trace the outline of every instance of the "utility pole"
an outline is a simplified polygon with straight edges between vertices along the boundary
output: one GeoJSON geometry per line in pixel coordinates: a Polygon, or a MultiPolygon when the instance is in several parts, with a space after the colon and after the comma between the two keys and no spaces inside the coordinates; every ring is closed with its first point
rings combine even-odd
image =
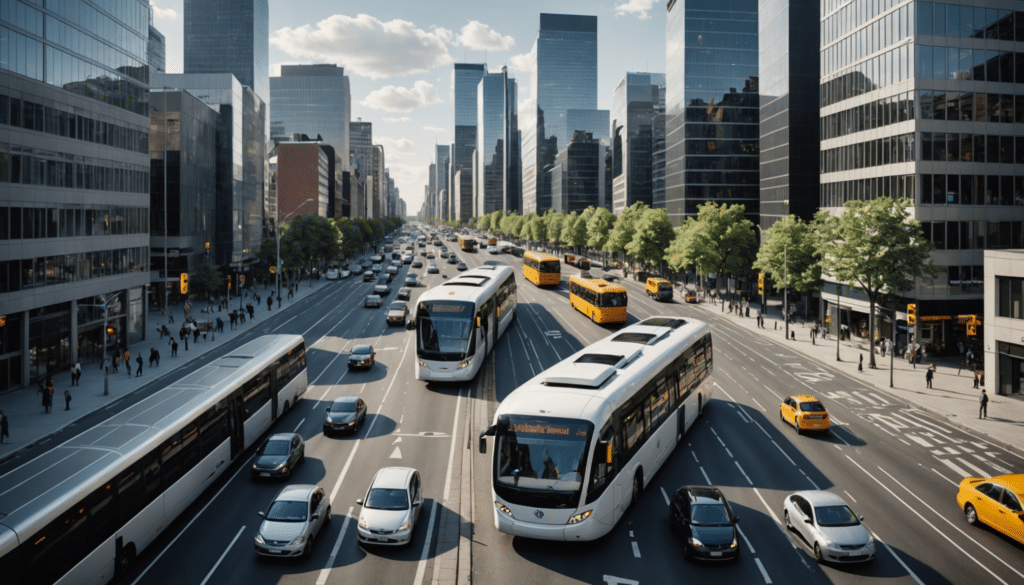
{"type": "Polygon", "coordinates": [[[784,247],[784,310],[785,336],[788,341],[790,337],[789,330],[789,317],[788,294],[788,247],[784,247]]]}

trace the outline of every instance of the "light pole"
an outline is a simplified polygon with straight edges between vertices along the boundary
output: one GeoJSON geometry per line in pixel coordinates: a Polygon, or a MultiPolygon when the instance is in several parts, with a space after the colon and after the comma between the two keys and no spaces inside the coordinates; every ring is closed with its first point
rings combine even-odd
{"type": "Polygon", "coordinates": [[[275,260],[275,273],[276,279],[277,297],[280,298],[280,234],[281,223],[282,224],[305,204],[315,200],[312,198],[308,198],[298,206],[276,225],[275,226],[275,232],[277,248],[277,252],[275,260]]]}
{"type": "MultiPolygon", "coordinates": [[[[764,315],[766,312],[764,287],[761,285],[761,315],[764,315]]],[[[758,230],[759,248],[763,246],[763,230],[759,225],[755,225],[755,228],[758,230]]]]}
{"type": "Polygon", "coordinates": [[[116,293],[115,293],[103,299],[104,324],[102,332],[103,338],[103,355],[102,359],[104,364],[104,395],[109,395],[109,365],[107,362],[107,340],[111,333],[108,329],[107,306],[112,299],[116,298],[116,293]]]}
{"type": "Polygon", "coordinates": [[[789,323],[788,290],[788,247],[784,247],[784,308],[785,336],[788,341],[789,338],[789,323]]]}

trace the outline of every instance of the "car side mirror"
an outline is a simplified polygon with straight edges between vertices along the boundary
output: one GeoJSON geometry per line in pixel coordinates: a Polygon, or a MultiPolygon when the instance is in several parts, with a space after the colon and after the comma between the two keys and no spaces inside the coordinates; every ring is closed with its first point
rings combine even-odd
{"type": "Polygon", "coordinates": [[[808,517],[809,518],[805,518],[805,522],[809,524],[813,524],[813,519],[808,517]]]}
{"type": "Polygon", "coordinates": [[[362,500],[361,498],[356,500],[357,505],[363,505],[363,498],[362,500]]]}
{"type": "Polygon", "coordinates": [[[412,506],[415,507],[419,506],[422,503],[418,501],[414,502],[413,502],[412,506]]]}
{"type": "Polygon", "coordinates": [[[311,521],[315,521],[319,519],[319,515],[317,514],[315,514],[311,516],[311,521]]]}
{"type": "Polygon", "coordinates": [[[858,517],[861,522],[865,521],[864,520],[864,516],[862,515],[858,517]]]}
{"type": "Polygon", "coordinates": [[[330,412],[330,407],[326,407],[325,410],[325,411],[330,412]]]}
{"type": "Polygon", "coordinates": [[[265,512],[263,511],[259,511],[258,514],[261,517],[265,517],[265,512]]]}
{"type": "Polygon", "coordinates": [[[733,519],[733,523],[738,523],[740,520],[741,519],[737,516],[734,516],[733,519]]]}

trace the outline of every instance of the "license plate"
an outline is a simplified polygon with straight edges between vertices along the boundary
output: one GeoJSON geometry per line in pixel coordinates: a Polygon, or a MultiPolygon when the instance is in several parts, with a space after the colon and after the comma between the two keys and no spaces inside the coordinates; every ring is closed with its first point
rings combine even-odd
{"type": "Polygon", "coordinates": [[[383,542],[387,542],[388,540],[388,538],[384,536],[376,536],[375,539],[377,541],[383,542]]]}
{"type": "Polygon", "coordinates": [[[261,475],[259,476],[264,477],[269,477],[270,474],[268,473],[264,472],[259,474],[261,475]]]}
{"type": "Polygon", "coordinates": [[[821,426],[821,424],[814,424],[814,428],[820,428],[821,426]]]}
{"type": "Polygon", "coordinates": [[[720,557],[722,556],[722,552],[712,552],[709,554],[713,557],[720,557]]]}
{"type": "Polygon", "coordinates": [[[269,552],[272,554],[280,554],[284,551],[271,549],[267,552],[269,552]]]}

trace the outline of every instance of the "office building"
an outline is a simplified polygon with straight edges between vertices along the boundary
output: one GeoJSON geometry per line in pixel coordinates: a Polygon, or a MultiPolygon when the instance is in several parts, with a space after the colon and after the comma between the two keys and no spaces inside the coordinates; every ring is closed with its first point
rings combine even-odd
{"type": "MultiPolygon", "coordinates": [[[[913,290],[899,292],[894,301],[899,313],[915,303],[917,312],[916,339],[930,355],[955,354],[959,342],[966,344],[986,334],[984,321],[977,329],[977,336],[968,335],[967,324],[972,318],[982,320],[986,296],[985,250],[1024,248],[1024,139],[1017,124],[1024,123],[1024,70],[1015,63],[1024,63],[1024,13],[1020,2],[1009,0],[983,0],[967,3],[914,1],[895,6],[890,3],[870,3],[861,10],[851,10],[849,4],[828,0],[822,4],[821,35],[821,207],[837,214],[847,200],[883,197],[911,198],[911,213],[936,248],[930,260],[943,271],[937,277],[918,279],[913,290]]],[[[846,283],[841,283],[839,323],[857,333],[869,317],[866,300],[846,283]]],[[[822,294],[831,323],[837,323],[835,308],[836,283],[826,281],[822,294]]],[[[876,315],[877,331],[887,337],[890,324],[876,315]]]]}
{"type": "Polygon", "coordinates": [[[433,190],[431,193],[431,217],[440,218],[443,211],[446,211],[447,197],[450,189],[449,182],[450,157],[451,153],[451,145],[435,145],[434,162],[434,166],[432,174],[433,190]]]}
{"type": "Polygon", "coordinates": [[[182,273],[194,274],[204,260],[214,261],[216,257],[217,133],[218,112],[188,92],[177,90],[154,90],[150,97],[150,244],[152,284],[149,293],[148,305],[153,308],[162,308],[165,298],[175,304],[183,300],[178,280],[182,273]]]}
{"type": "Polygon", "coordinates": [[[103,3],[114,19],[102,15],[93,4],[79,0],[28,3],[0,1],[0,305],[0,391],[32,384],[49,374],[64,372],[77,361],[87,364],[101,359],[105,337],[109,348],[132,347],[146,338],[146,291],[150,282],[149,105],[147,48],[149,5],[140,0],[103,3]],[[112,336],[103,334],[105,300],[112,336]],[[52,66],[59,54],[61,67],[52,66]]]}
{"type": "Polygon", "coordinates": [[[591,133],[576,130],[571,138],[571,142],[557,154],[555,164],[551,170],[552,208],[561,213],[580,213],[590,206],[603,207],[606,198],[605,187],[605,160],[609,147],[593,137],[591,133]]]}
{"type": "Polygon", "coordinates": [[[166,47],[165,36],[156,29],[152,23],[152,11],[150,9],[148,31],[147,58],[147,63],[151,74],[166,72],[166,47]]]}
{"type": "Polygon", "coordinates": [[[597,16],[553,14],[542,13],[534,49],[535,56],[533,89],[536,102],[520,121],[522,133],[522,213],[541,213],[551,207],[550,186],[547,182],[558,151],[568,143],[575,128],[569,128],[566,117],[568,110],[595,110],[597,106],[597,16]]]}
{"type": "Polygon", "coordinates": [[[253,90],[242,85],[233,75],[226,73],[203,74],[155,74],[152,81],[153,87],[183,89],[197,97],[218,112],[216,223],[215,263],[223,267],[231,266],[235,270],[248,270],[248,266],[255,262],[264,231],[264,183],[268,161],[264,151],[266,144],[266,106],[253,90]]]}
{"type": "MultiPolygon", "coordinates": [[[[657,144],[664,144],[663,125],[665,78],[664,74],[650,73],[627,73],[613,91],[612,101],[611,142],[613,161],[613,175],[612,212],[618,216],[626,208],[638,202],[654,207],[654,155],[657,144]],[[660,138],[656,132],[660,127],[661,133],[660,138]]],[[[664,161],[662,157],[662,176],[664,161]]]]}
{"type": "Polygon", "coordinates": [[[759,198],[759,178],[758,23],[758,0],[732,0],[726,4],[713,0],[669,0],[667,6],[666,35],[666,81],[665,208],[674,225],[680,226],[687,217],[695,217],[701,204],[709,202],[745,205],[748,219],[757,223],[759,198]]]}
{"type": "Polygon", "coordinates": [[[277,147],[277,183],[279,192],[278,205],[279,221],[290,215],[292,218],[302,215],[314,214],[324,217],[334,217],[333,200],[335,179],[333,173],[334,149],[327,144],[316,142],[280,142],[277,147]]]}
{"type": "Polygon", "coordinates": [[[820,150],[819,117],[819,26],[820,0],[770,0],[759,3],[759,23],[760,175],[760,228],[765,231],[776,221],[791,215],[810,222],[820,203],[818,165],[820,150]]]}
{"type": "Polygon", "coordinates": [[[263,103],[270,101],[269,74],[269,11],[268,0],[184,0],[184,73],[229,73],[234,75],[243,86],[251,88],[263,103]]]}
{"type": "Polygon", "coordinates": [[[344,73],[344,69],[333,64],[316,64],[312,65],[282,65],[280,77],[270,77],[270,106],[271,118],[270,125],[271,139],[276,141],[287,140],[291,134],[300,133],[331,145],[339,152],[346,170],[349,163],[349,127],[351,115],[351,97],[348,77],[344,73]]]}
{"type": "Polygon", "coordinates": [[[477,146],[479,174],[474,176],[477,216],[487,214],[497,210],[509,211],[518,210],[517,175],[517,165],[513,165],[512,140],[518,136],[517,120],[513,113],[517,108],[515,79],[508,79],[507,69],[503,67],[502,72],[484,74],[477,87],[477,146]]]}
{"type": "Polygon", "coordinates": [[[472,196],[472,183],[474,160],[474,153],[477,149],[478,131],[478,86],[486,71],[486,66],[482,64],[454,63],[453,107],[454,111],[454,144],[451,154],[452,173],[463,170],[463,180],[470,181],[470,190],[462,194],[461,205],[452,210],[453,214],[451,220],[466,221],[474,217],[474,204],[472,196]]]}
{"type": "Polygon", "coordinates": [[[983,316],[978,319],[985,324],[982,335],[981,327],[976,327],[975,335],[968,340],[967,345],[977,357],[983,353],[982,371],[988,373],[988,387],[995,394],[1022,396],[1024,392],[1024,250],[992,250],[984,252],[984,298],[991,302],[985,303],[983,316]]]}
{"type": "Polygon", "coordinates": [[[371,173],[369,178],[370,182],[370,187],[368,191],[370,199],[370,218],[377,219],[384,217],[386,190],[386,181],[384,173],[385,157],[385,153],[382,145],[374,144],[372,148],[371,173]]]}
{"type": "MultiPolygon", "coordinates": [[[[372,193],[373,142],[371,122],[363,122],[360,118],[349,124],[349,151],[350,163],[349,167],[355,174],[357,178],[365,183],[366,187],[365,191],[368,195],[372,193]]],[[[371,218],[369,203],[370,197],[364,197],[361,207],[353,210],[353,217],[371,218]]]]}

